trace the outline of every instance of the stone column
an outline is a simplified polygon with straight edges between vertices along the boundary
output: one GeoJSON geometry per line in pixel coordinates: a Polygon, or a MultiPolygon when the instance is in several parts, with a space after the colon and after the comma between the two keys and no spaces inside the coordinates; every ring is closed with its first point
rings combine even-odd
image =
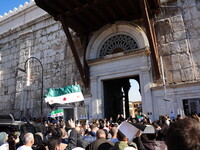
{"type": "Polygon", "coordinates": [[[91,114],[90,114],[92,117],[92,119],[97,119],[98,118],[99,110],[98,97],[97,99],[98,94],[97,96],[98,91],[97,86],[98,82],[97,84],[97,78],[93,78],[95,79],[91,79],[90,83],[91,81],[91,90],[92,96],[90,105],[91,107],[90,106],[91,112],[91,114]]]}
{"type": "Polygon", "coordinates": [[[141,91],[142,99],[142,105],[143,113],[149,116],[151,120],[155,119],[153,118],[154,114],[153,109],[153,102],[152,95],[150,87],[151,87],[151,82],[150,77],[149,68],[143,68],[140,74],[141,91]]]}

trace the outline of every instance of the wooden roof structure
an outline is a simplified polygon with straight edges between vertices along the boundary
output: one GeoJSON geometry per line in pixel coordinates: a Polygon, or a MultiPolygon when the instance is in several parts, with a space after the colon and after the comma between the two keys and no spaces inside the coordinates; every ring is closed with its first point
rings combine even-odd
{"type": "Polygon", "coordinates": [[[144,18],[146,30],[147,32],[147,36],[149,40],[151,52],[153,60],[154,71],[157,79],[158,79],[160,75],[158,65],[158,60],[159,60],[158,56],[156,40],[153,24],[153,17],[154,13],[158,12],[160,5],[160,0],[35,0],[37,6],[38,6],[47,12],[52,16],[53,16],[56,21],[61,21],[62,25],[67,37],[73,53],[75,60],[85,85],[89,77],[86,72],[87,65],[83,67],[79,60],[78,55],[71,36],[69,31],[69,27],[70,28],[77,33],[81,35],[89,35],[90,33],[95,31],[107,24],[111,24],[117,21],[130,21],[136,19],[144,18]]]}
{"type": "MultiPolygon", "coordinates": [[[[142,18],[142,11],[140,5],[139,0],[35,0],[36,4],[47,12],[55,18],[55,20],[60,20],[60,17],[63,16],[69,27],[73,30],[78,33],[89,33],[99,29],[100,28],[106,24],[110,23],[114,23],[115,21],[122,20],[126,20],[128,21],[140,18],[142,18]]],[[[159,1],[157,0],[148,0],[149,6],[152,11],[157,10],[159,7],[159,1]]]]}

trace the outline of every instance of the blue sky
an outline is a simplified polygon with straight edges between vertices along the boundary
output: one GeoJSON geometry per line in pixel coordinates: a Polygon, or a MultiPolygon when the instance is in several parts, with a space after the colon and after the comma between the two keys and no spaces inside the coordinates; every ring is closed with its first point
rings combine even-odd
{"type": "Polygon", "coordinates": [[[133,79],[128,80],[130,81],[131,86],[129,92],[129,101],[141,101],[141,95],[139,91],[139,85],[137,81],[133,79]]]}
{"type": "Polygon", "coordinates": [[[23,6],[26,1],[29,3],[29,0],[0,0],[0,15],[4,16],[3,15],[4,13],[8,13],[9,10],[13,10],[15,6],[17,9],[21,3],[23,6]]]}

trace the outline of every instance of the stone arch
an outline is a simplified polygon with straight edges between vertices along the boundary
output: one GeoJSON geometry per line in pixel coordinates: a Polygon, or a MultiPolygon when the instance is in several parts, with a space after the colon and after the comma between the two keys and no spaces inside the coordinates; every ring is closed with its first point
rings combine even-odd
{"type": "Polygon", "coordinates": [[[121,33],[122,34],[128,35],[135,39],[136,42],[138,46],[138,48],[142,48],[150,46],[149,45],[148,40],[143,30],[138,26],[137,25],[126,22],[118,22],[112,25],[107,25],[95,32],[91,38],[87,48],[86,56],[86,60],[89,60],[94,59],[99,57],[99,54],[100,48],[110,36],[121,33]]]}

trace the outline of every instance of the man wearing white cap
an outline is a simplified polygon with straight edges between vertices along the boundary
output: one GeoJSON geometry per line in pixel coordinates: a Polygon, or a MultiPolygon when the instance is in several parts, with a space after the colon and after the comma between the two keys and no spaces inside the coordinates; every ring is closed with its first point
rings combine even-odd
{"type": "Polygon", "coordinates": [[[9,146],[7,142],[6,142],[8,139],[8,135],[4,132],[0,132],[0,150],[9,150],[9,146]]]}

